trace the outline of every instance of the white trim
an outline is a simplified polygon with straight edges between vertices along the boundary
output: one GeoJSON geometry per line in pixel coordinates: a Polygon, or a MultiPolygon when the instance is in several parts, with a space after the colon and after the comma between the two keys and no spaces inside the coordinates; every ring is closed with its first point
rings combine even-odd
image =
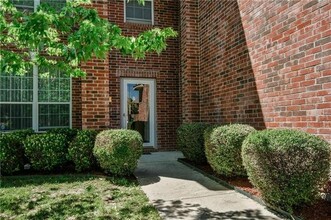
{"type": "Polygon", "coordinates": [[[33,66],[33,95],[32,112],[32,129],[36,131],[38,131],[39,120],[39,116],[38,111],[39,111],[38,106],[38,66],[34,65],[33,66]]]}
{"type": "Polygon", "coordinates": [[[7,102],[0,102],[0,104],[31,104],[32,106],[33,102],[11,102],[5,101],[7,102]]]}
{"type": "Polygon", "coordinates": [[[63,104],[69,105],[70,104],[70,100],[69,102],[38,102],[38,105],[45,104],[43,105],[48,104],[53,105],[57,104],[61,104],[65,105],[63,104]]]}
{"type": "Polygon", "coordinates": [[[152,18],[152,25],[154,25],[154,0],[150,0],[152,1],[152,6],[151,4],[152,10],[152,14],[151,12],[152,18]]]}
{"type": "Polygon", "coordinates": [[[130,18],[132,19],[127,19],[126,14],[126,5],[128,0],[123,0],[124,2],[124,23],[130,22],[131,23],[145,24],[154,25],[154,0],[144,0],[146,1],[150,1],[151,3],[151,23],[149,23],[149,20],[138,19],[130,18]]]}
{"type": "Polygon", "coordinates": [[[70,104],[69,111],[70,111],[69,114],[69,125],[71,129],[72,127],[72,77],[70,77],[70,101],[69,106],[70,104]]]}
{"type": "Polygon", "coordinates": [[[150,142],[146,143],[144,143],[144,147],[152,147],[156,148],[156,135],[157,131],[156,120],[156,88],[156,83],[155,79],[137,78],[121,78],[121,90],[120,88],[121,94],[121,128],[127,129],[127,101],[126,101],[128,96],[127,91],[127,85],[130,84],[145,84],[149,85],[149,92],[150,104],[149,108],[150,116],[149,124],[150,136],[150,142]]]}
{"type": "Polygon", "coordinates": [[[124,2],[124,9],[123,7],[124,13],[124,23],[128,22],[126,20],[126,4],[127,0],[123,0],[124,2]]]}
{"type": "Polygon", "coordinates": [[[36,12],[38,7],[40,4],[40,0],[34,0],[34,12],[36,12]]]}

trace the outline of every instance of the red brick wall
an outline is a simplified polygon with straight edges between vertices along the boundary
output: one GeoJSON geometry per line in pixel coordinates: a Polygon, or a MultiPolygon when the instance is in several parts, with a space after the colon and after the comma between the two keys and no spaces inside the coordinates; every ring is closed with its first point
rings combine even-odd
{"type": "Polygon", "coordinates": [[[250,55],[266,126],[270,128],[281,127],[295,128],[319,135],[331,142],[331,17],[331,2],[314,0],[286,1],[264,1],[242,0],[238,1],[250,55]]]}
{"type": "MultiPolygon", "coordinates": [[[[148,54],[145,60],[135,60],[129,57],[124,57],[115,51],[111,51],[109,59],[110,72],[109,79],[109,91],[112,101],[110,104],[110,128],[119,128],[121,119],[120,110],[120,79],[125,77],[134,78],[154,78],[156,81],[156,105],[157,109],[156,113],[157,133],[157,147],[161,150],[166,150],[175,149],[176,145],[175,140],[175,131],[179,124],[180,117],[179,112],[179,39],[172,39],[168,41],[168,48],[160,56],[153,54],[148,54]]],[[[154,27],[172,27],[178,31],[179,6],[179,2],[175,0],[154,0],[154,12],[155,26],[129,23],[124,23],[124,1],[116,0],[111,0],[109,4],[109,21],[118,24],[122,29],[123,33],[129,36],[137,34],[154,27]]]]}
{"type": "MultiPolygon", "coordinates": [[[[73,90],[72,99],[73,107],[72,116],[73,127],[79,128],[104,129],[108,128],[110,123],[109,120],[109,59],[102,60],[94,59],[81,65],[83,69],[88,73],[85,79],[73,79],[73,90]]],[[[108,9],[109,5],[107,0],[95,0],[93,3],[93,7],[97,9],[101,17],[106,18],[108,17],[108,9]]]]}
{"type": "Polygon", "coordinates": [[[180,2],[180,32],[181,61],[181,94],[181,113],[183,122],[198,121],[200,120],[199,93],[199,41],[198,4],[198,0],[184,0],[180,2]]]}
{"type": "Polygon", "coordinates": [[[239,12],[237,1],[199,1],[199,21],[200,55],[200,107],[201,111],[200,115],[201,121],[220,124],[237,123],[246,123],[260,129],[264,127],[263,117],[255,82],[254,73],[252,69],[239,12]]]}
{"type": "Polygon", "coordinates": [[[79,78],[73,78],[72,81],[72,127],[75,128],[79,128],[79,130],[82,126],[82,107],[81,88],[81,79],[79,78]]]}

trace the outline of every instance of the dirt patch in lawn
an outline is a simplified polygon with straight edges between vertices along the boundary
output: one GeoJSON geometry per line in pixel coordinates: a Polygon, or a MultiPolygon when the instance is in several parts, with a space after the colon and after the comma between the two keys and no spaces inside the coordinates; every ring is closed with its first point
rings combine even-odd
{"type": "MultiPolygon", "coordinates": [[[[196,164],[186,159],[181,159],[185,162],[203,171],[208,174],[220,179],[230,184],[231,185],[236,187],[257,197],[261,198],[260,192],[255,188],[253,186],[250,182],[247,177],[234,177],[232,178],[217,174],[212,169],[209,164],[196,164]]],[[[303,206],[294,210],[294,214],[299,217],[305,220],[331,220],[331,203],[327,201],[320,199],[315,204],[303,206]]],[[[322,191],[326,193],[331,193],[331,180],[328,184],[322,191]]]]}

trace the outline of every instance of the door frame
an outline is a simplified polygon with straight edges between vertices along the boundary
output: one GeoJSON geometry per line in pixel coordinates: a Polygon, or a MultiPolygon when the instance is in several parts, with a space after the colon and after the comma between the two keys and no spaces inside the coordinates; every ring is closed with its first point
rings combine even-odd
{"type": "Polygon", "coordinates": [[[127,89],[127,84],[148,84],[150,88],[149,87],[150,107],[150,118],[149,122],[150,132],[150,142],[146,143],[143,144],[144,147],[152,147],[156,148],[156,133],[157,135],[156,128],[157,130],[156,121],[156,81],[155,79],[145,78],[121,78],[120,94],[121,110],[121,128],[123,129],[127,129],[127,96],[128,98],[127,89]]]}

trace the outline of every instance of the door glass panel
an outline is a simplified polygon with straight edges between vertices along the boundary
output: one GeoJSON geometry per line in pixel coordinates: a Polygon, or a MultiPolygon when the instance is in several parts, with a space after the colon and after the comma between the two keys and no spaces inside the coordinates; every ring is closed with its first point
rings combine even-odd
{"type": "Polygon", "coordinates": [[[150,104],[149,89],[150,89],[148,84],[133,84],[127,83],[127,95],[128,93],[127,102],[127,128],[138,131],[141,135],[143,139],[144,143],[150,142],[150,104]]]}

